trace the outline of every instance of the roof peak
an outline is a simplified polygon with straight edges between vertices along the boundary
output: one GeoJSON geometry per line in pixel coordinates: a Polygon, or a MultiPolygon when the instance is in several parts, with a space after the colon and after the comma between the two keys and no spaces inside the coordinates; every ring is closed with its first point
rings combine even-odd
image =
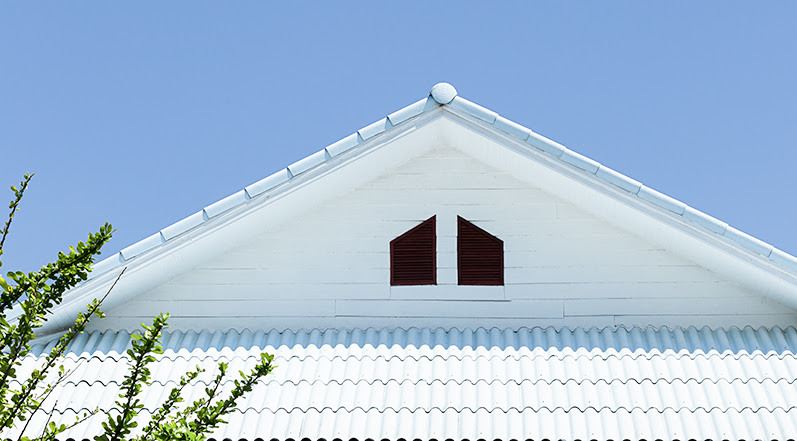
{"type": "Polygon", "coordinates": [[[440,104],[443,105],[447,104],[454,100],[457,96],[457,90],[450,84],[445,82],[441,82],[434,85],[431,90],[430,94],[435,101],[440,104]]]}

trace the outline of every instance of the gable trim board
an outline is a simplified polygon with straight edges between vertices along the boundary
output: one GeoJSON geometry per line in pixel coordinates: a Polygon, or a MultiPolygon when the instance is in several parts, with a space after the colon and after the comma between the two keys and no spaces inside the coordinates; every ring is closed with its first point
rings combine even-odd
{"type": "Polygon", "coordinates": [[[104,293],[124,266],[129,268],[106,302],[107,309],[122,304],[137,294],[196,266],[206,257],[245,242],[243,225],[273,225],[310,206],[429,149],[444,145],[453,146],[488,164],[507,171],[519,179],[531,179],[542,189],[656,243],[664,243],[677,254],[797,310],[797,258],[596,162],[457,95],[452,86],[443,83],[435,86],[430,95],[279,171],[128,247],[97,264],[89,280],[73,290],[46,325],[45,331],[67,327],[87,301],[104,293]]]}

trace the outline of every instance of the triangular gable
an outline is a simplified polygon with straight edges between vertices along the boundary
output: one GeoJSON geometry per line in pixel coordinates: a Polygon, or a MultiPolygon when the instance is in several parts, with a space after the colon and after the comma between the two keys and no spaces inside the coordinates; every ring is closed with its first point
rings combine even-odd
{"type": "Polygon", "coordinates": [[[596,162],[564,147],[457,95],[455,89],[447,84],[437,84],[428,97],[390,115],[254,184],[225,198],[98,263],[91,279],[74,291],[49,322],[48,328],[66,326],[89,299],[102,294],[123,267],[129,267],[125,279],[106,302],[107,307],[118,305],[137,292],[154,286],[195,265],[202,256],[243,239],[229,225],[248,225],[268,219],[274,223],[288,217],[293,208],[313,203],[313,198],[294,196],[303,188],[308,188],[323,177],[325,181],[315,200],[334,194],[336,190],[368,178],[351,171],[354,163],[374,174],[390,166],[413,157],[429,146],[450,143],[465,146],[467,153],[495,167],[507,170],[516,176],[531,176],[547,190],[652,240],[663,241],[690,259],[792,307],[797,309],[797,258],[596,162]],[[278,206],[263,214],[262,208],[270,205],[278,206]],[[395,146],[388,153],[385,145],[395,146]]]}

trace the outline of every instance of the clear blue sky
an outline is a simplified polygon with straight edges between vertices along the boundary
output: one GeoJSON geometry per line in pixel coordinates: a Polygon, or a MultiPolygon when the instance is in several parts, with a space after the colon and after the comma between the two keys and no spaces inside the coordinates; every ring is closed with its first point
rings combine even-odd
{"type": "Polygon", "coordinates": [[[451,2],[284,3],[264,2],[87,2],[3,3],[0,7],[0,181],[5,189],[28,171],[37,172],[6,246],[3,270],[36,268],[108,220],[118,229],[106,252],[114,252],[426,95],[436,81],[452,82],[461,95],[791,253],[797,253],[797,174],[797,2],[648,2],[514,3],[459,6],[451,2]]]}

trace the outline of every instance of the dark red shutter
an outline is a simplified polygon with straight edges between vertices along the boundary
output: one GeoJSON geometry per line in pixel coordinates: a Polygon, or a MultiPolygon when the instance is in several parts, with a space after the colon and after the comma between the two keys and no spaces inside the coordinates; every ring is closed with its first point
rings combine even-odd
{"type": "Polygon", "coordinates": [[[458,235],[457,239],[458,253],[458,285],[504,285],[503,241],[481,229],[458,215],[458,235]]]}
{"type": "Polygon", "coordinates": [[[435,218],[434,216],[398,237],[390,242],[391,272],[391,285],[436,285],[436,235],[435,218]]]}

